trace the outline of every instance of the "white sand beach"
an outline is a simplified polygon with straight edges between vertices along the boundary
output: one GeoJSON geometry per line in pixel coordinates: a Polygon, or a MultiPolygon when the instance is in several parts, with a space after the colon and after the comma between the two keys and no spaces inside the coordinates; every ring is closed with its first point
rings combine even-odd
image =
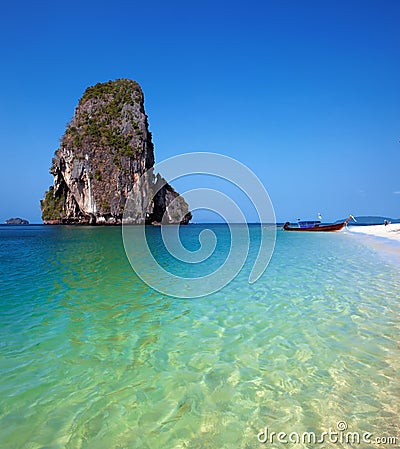
{"type": "Polygon", "coordinates": [[[395,224],[382,225],[360,226],[348,226],[348,230],[352,233],[366,234],[372,236],[385,238],[398,241],[400,242],[400,223],[395,224]]]}

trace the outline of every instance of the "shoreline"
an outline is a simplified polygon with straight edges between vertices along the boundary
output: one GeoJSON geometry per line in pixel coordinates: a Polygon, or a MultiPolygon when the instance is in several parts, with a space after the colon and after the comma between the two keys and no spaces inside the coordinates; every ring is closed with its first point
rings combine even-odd
{"type": "Polygon", "coordinates": [[[391,261],[397,265],[400,264],[400,223],[384,225],[352,226],[348,226],[347,229],[348,235],[358,238],[360,242],[371,247],[376,251],[385,257],[387,261],[391,261]]]}
{"type": "Polygon", "coordinates": [[[394,241],[400,242],[400,223],[395,224],[381,225],[357,226],[348,226],[347,228],[350,233],[363,234],[371,236],[376,237],[387,239],[394,241]]]}

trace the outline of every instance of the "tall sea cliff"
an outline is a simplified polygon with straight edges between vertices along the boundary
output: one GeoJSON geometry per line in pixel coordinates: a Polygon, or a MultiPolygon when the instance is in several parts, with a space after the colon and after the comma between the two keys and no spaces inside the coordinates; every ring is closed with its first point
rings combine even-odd
{"type": "Polygon", "coordinates": [[[153,174],[154,158],[154,149],[144,108],[144,96],[141,88],[137,82],[125,78],[103,83],[87,88],[80,100],[71,121],[68,125],[53,159],[50,172],[54,177],[54,182],[41,202],[42,218],[45,224],[121,224],[124,219],[134,224],[169,223],[178,223],[187,224],[192,216],[185,201],[159,174],[153,174]],[[129,198],[129,216],[123,212],[129,198]]]}

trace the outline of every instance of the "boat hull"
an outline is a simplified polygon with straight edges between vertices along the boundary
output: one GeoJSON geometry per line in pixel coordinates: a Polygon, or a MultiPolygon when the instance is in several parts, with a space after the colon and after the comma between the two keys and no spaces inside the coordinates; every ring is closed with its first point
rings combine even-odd
{"type": "Polygon", "coordinates": [[[327,225],[320,225],[312,227],[306,228],[294,227],[290,227],[290,223],[288,222],[284,224],[283,228],[285,231],[304,232],[336,232],[342,230],[345,226],[347,222],[347,221],[344,222],[335,224],[327,225]]]}

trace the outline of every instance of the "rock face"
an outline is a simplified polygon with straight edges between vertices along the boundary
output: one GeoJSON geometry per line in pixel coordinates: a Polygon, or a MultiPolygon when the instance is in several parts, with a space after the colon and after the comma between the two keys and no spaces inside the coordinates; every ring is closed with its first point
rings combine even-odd
{"type": "Polygon", "coordinates": [[[187,224],[192,216],[184,199],[159,175],[153,175],[154,153],[152,138],[144,108],[144,97],[141,88],[135,81],[124,79],[100,83],[87,89],[79,102],[72,120],[68,125],[53,159],[50,172],[54,177],[54,185],[50,187],[41,203],[42,217],[45,224],[121,224],[123,219],[132,224],[155,223],[178,223],[187,224]],[[129,210],[124,212],[127,201],[129,210]]]}
{"type": "Polygon", "coordinates": [[[24,219],[18,218],[11,218],[5,221],[6,226],[7,225],[29,225],[29,221],[24,219]]]}

